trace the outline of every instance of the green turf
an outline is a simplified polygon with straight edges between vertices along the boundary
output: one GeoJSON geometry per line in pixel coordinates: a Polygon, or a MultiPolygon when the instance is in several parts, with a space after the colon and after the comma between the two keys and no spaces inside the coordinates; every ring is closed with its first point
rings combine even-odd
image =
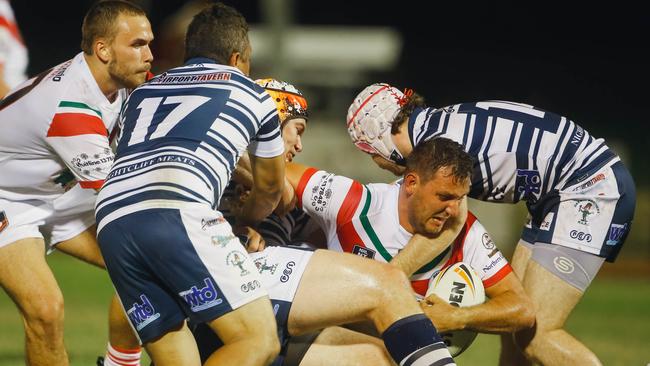
{"type": "MultiPolygon", "coordinates": [[[[568,321],[568,329],[596,353],[605,365],[647,365],[650,361],[650,310],[650,279],[618,280],[598,278],[593,284],[568,321]]],[[[93,365],[97,356],[104,353],[107,330],[106,312],[112,291],[108,278],[103,271],[96,269],[60,254],[49,256],[49,261],[63,289],[66,309],[66,343],[72,365],[93,365]]],[[[3,292],[0,296],[0,366],[23,365],[23,330],[17,311],[9,298],[3,292]]],[[[498,357],[498,337],[489,335],[480,335],[473,345],[457,359],[458,365],[496,365],[498,357]]]]}

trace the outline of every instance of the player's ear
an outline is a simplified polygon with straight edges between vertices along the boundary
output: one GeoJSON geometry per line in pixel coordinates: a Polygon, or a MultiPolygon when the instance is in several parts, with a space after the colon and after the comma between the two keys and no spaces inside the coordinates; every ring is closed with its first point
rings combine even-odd
{"type": "Polygon", "coordinates": [[[235,52],[232,53],[229,59],[228,65],[231,66],[236,67],[238,63],[241,56],[242,56],[240,52],[235,51],[235,52]]]}
{"type": "Polygon", "coordinates": [[[403,184],[407,194],[410,195],[414,194],[418,188],[420,181],[420,177],[414,172],[409,172],[404,175],[403,180],[403,184]]]}
{"type": "Polygon", "coordinates": [[[103,63],[107,63],[109,62],[111,58],[111,54],[110,50],[109,45],[105,40],[100,38],[94,42],[93,47],[94,52],[97,56],[103,63]]]}

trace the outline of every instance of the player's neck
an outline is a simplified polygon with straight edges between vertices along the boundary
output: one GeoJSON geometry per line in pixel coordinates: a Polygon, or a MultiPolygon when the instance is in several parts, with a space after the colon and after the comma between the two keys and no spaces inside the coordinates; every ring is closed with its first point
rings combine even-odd
{"type": "Polygon", "coordinates": [[[89,68],[91,73],[103,95],[111,102],[114,100],[120,87],[110,76],[107,65],[92,55],[84,53],[83,55],[89,68]]]}

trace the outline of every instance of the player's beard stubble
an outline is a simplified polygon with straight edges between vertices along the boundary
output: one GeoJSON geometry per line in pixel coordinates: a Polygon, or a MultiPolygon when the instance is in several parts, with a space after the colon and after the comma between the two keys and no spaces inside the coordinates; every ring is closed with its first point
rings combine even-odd
{"type": "Polygon", "coordinates": [[[133,89],[146,81],[146,75],[150,68],[150,64],[134,65],[127,63],[121,63],[114,57],[108,62],[108,71],[112,78],[118,82],[123,88],[133,89]]]}

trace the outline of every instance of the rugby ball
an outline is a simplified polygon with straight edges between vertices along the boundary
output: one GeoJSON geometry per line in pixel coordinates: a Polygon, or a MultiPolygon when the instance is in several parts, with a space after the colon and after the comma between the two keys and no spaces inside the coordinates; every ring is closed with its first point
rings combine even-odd
{"type": "MultiPolygon", "coordinates": [[[[469,264],[462,262],[457,262],[450,266],[441,270],[430,279],[426,296],[434,294],[451,304],[451,305],[461,307],[477,305],[485,302],[485,292],[481,279],[478,274],[469,264]]],[[[470,330],[459,330],[441,333],[441,335],[452,357],[456,357],[469,347],[476,337],[478,332],[470,330]]]]}

